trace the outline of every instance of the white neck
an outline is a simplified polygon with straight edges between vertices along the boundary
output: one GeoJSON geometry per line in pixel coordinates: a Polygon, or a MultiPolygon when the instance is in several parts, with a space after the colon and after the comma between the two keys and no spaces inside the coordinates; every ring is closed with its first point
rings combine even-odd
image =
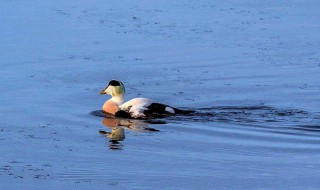
{"type": "Polygon", "coordinates": [[[117,104],[120,105],[124,102],[124,96],[122,95],[114,97],[113,97],[109,100],[111,100],[117,104]]]}

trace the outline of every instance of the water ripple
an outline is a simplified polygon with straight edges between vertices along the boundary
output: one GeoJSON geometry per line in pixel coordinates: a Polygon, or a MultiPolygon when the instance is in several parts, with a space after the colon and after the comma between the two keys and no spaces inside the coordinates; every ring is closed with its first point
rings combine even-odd
{"type": "Polygon", "coordinates": [[[295,109],[280,109],[268,106],[215,106],[217,107],[202,108],[196,109],[196,112],[191,114],[187,116],[183,115],[177,116],[173,116],[166,119],[170,120],[174,122],[180,121],[199,122],[213,122],[238,125],[258,128],[258,130],[267,129],[276,133],[290,134],[313,135],[320,136],[320,121],[318,113],[311,113],[303,110],[295,109]]]}

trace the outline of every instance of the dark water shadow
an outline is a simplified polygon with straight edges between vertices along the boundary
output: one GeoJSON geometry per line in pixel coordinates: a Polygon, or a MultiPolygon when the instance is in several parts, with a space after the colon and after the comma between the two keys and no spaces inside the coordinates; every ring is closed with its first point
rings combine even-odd
{"type": "Polygon", "coordinates": [[[195,112],[188,115],[189,116],[180,115],[172,116],[167,118],[167,121],[177,122],[181,121],[196,122],[212,122],[232,124],[254,127],[259,128],[267,128],[271,129],[275,132],[293,134],[295,130],[297,133],[305,132],[309,132],[310,135],[313,131],[313,135],[320,136],[320,117],[320,113],[313,113],[298,109],[283,108],[283,109],[271,107],[272,106],[257,105],[259,106],[217,106],[205,108],[198,108],[195,112]]]}
{"type": "Polygon", "coordinates": [[[217,121],[243,123],[269,123],[285,121],[289,121],[294,119],[309,118],[309,113],[302,110],[292,109],[277,109],[272,107],[266,106],[243,106],[245,107],[237,106],[215,106],[217,107],[201,108],[195,110],[197,111],[188,115],[189,117],[174,116],[169,119],[177,119],[188,120],[197,122],[198,121],[208,122],[208,121],[212,122],[217,121]]]}

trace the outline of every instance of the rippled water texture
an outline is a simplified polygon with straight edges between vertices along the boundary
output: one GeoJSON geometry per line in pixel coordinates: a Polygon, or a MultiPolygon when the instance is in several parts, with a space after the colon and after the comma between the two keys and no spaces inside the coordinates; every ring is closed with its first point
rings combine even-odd
{"type": "MultiPolygon", "coordinates": [[[[239,126],[243,126],[244,130],[266,131],[277,134],[278,133],[282,133],[290,135],[303,136],[319,136],[320,127],[319,123],[320,115],[319,113],[310,113],[302,110],[294,109],[278,109],[267,106],[260,105],[258,106],[247,106],[243,107],[239,106],[218,106],[207,108],[192,109],[196,112],[184,115],[170,116],[166,118],[145,120],[116,118],[107,114],[105,114],[99,110],[91,112],[92,115],[104,118],[102,123],[113,130],[116,129],[115,132],[110,132],[117,134],[118,128],[138,131],[143,132],[160,131],[149,127],[149,125],[175,123],[190,122],[194,124],[200,123],[201,124],[211,122],[221,124],[234,124],[239,126]]],[[[124,137],[124,130],[121,130],[121,133],[124,137]]],[[[124,138],[120,137],[120,141],[124,140],[124,138]]],[[[111,142],[118,139],[111,139],[111,142]]]]}
{"type": "Polygon", "coordinates": [[[314,189],[320,189],[320,74],[320,2],[315,0],[301,1],[296,0],[242,1],[126,1],[85,0],[56,1],[38,0],[30,1],[2,0],[0,8],[1,27],[0,38],[0,189],[44,189],[48,190],[91,189],[314,189]],[[148,120],[139,120],[115,118],[102,114],[100,109],[109,96],[97,95],[112,79],[122,80],[126,88],[126,100],[137,97],[144,97],[182,109],[194,109],[195,113],[148,120]]]}

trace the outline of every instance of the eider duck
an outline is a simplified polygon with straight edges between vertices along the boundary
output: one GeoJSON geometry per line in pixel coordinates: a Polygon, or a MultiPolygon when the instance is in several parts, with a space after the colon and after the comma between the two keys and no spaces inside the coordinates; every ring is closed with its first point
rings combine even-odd
{"type": "Polygon", "coordinates": [[[155,102],[153,100],[146,98],[135,98],[124,103],[125,88],[122,82],[115,80],[111,80],[106,88],[104,88],[99,94],[108,94],[112,96],[111,99],[107,100],[102,107],[102,111],[108,114],[113,115],[117,117],[128,118],[155,118],[164,117],[169,115],[180,114],[188,114],[194,112],[187,110],[182,110],[163,104],[155,102]]]}

